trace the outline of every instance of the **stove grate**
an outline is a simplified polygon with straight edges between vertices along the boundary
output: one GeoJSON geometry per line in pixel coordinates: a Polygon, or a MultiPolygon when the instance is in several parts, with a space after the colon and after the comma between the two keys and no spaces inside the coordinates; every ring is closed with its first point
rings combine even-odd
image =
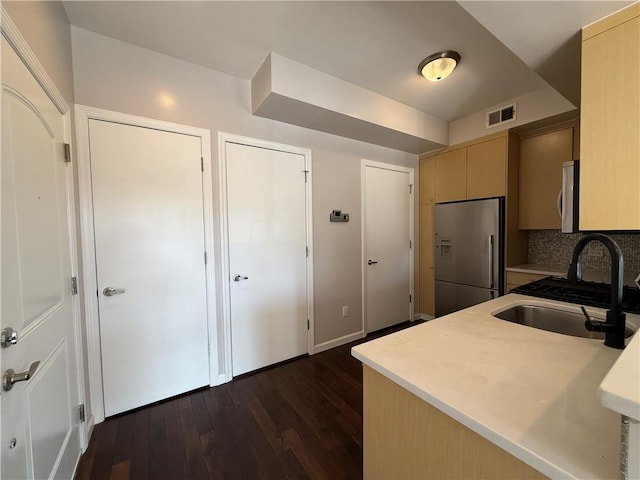
{"type": "MultiPolygon", "coordinates": [[[[511,292],[542,298],[564,301],[572,303],[606,309],[610,308],[611,300],[610,285],[606,283],[588,282],[573,283],[563,278],[555,277],[547,277],[537,281],[516,287],[511,292]]],[[[623,298],[622,307],[623,311],[640,315],[640,290],[625,286],[623,290],[623,298]]]]}

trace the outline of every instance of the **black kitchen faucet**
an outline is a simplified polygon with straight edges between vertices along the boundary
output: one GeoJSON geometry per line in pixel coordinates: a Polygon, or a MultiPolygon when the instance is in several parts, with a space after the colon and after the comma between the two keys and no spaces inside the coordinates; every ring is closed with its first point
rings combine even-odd
{"type": "Polygon", "coordinates": [[[625,349],[625,323],[626,317],[621,307],[623,295],[623,278],[624,264],[622,252],[617,244],[608,236],[597,233],[592,233],[584,236],[580,239],[574,248],[572,258],[567,277],[569,281],[576,283],[582,280],[582,270],[579,256],[589,242],[596,240],[604,244],[610,253],[611,263],[611,308],[607,311],[605,322],[591,320],[583,306],[582,310],[586,318],[585,326],[588,331],[597,331],[605,333],[605,345],[614,348],[625,349]]]}

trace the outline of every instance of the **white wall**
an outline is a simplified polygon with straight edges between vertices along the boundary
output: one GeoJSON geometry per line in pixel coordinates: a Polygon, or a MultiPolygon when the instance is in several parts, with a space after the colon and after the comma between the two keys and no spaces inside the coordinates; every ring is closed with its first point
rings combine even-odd
{"type": "Polygon", "coordinates": [[[72,73],[72,67],[70,29],[65,10],[60,2],[46,1],[2,1],[3,5],[42,65],[66,101],[70,104],[74,102],[74,89],[72,73]]]}
{"type": "Polygon", "coordinates": [[[490,107],[450,122],[449,127],[449,145],[454,145],[497,132],[523,125],[576,109],[576,107],[551,87],[546,87],[490,107]],[[515,121],[509,122],[490,128],[486,128],[486,113],[514,102],[518,103],[516,107],[517,113],[515,121]]]}
{"type": "MultiPolygon", "coordinates": [[[[360,196],[360,162],[362,158],[417,168],[417,155],[402,152],[311,130],[251,115],[250,82],[71,26],[76,103],[121,112],[211,129],[214,192],[217,192],[217,131],[223,131],[312,149],[313,162],[315,322],[315,342],[319,344],[359,331],[361,327],[360,196]],[[328,216],[331,209],[340,209],[351,214],[349,224],[329,223],[328,216]],[[342,305],[349,305],[350,316],[345,319],[341,315],[342,305]]],[[[220,245],[216,243],[216,265],[220,266],[220,245]]],[[[218,290],[222,280],[219,269],[216,273],[218,290]]]]}

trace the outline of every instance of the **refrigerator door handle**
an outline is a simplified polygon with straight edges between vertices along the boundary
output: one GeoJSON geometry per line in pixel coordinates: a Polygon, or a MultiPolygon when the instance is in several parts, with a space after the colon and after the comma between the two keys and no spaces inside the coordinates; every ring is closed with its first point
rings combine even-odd
{"type": "Polygon", "coordinates": [[[564,216],[563,205],[563,192],[565,189],[565,181],[563,176],[563,187],[559,192],[557,198],[557,211],[559,216],[562,220],[564,223],[565,214],[564,216]]]}
{"type": "Polygon", "coordinates": [[[488,237],[489,243],[489,272],[490,280],[489,282],[491,290],[494,288],[494,235],[492,234],[488,237]]]}

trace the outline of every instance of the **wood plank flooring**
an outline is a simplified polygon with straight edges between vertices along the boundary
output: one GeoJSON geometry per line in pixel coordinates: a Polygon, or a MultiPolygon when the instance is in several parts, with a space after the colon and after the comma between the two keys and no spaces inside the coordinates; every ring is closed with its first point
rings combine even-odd
{"type": "MultiPolygon", "coordinates": [[[[200,390],[108,419],[95,427],[88,449],[81,459],[76,476],[76,480],[201,479],[362,479],[362,371],[360,363],[351,356],[349,349],[359,341],[318,354],[294,360],[238,378],[225,385],[200,390]]],[[[413,325],[408,322],[369,336],[364,341],[413,325]]]]}

